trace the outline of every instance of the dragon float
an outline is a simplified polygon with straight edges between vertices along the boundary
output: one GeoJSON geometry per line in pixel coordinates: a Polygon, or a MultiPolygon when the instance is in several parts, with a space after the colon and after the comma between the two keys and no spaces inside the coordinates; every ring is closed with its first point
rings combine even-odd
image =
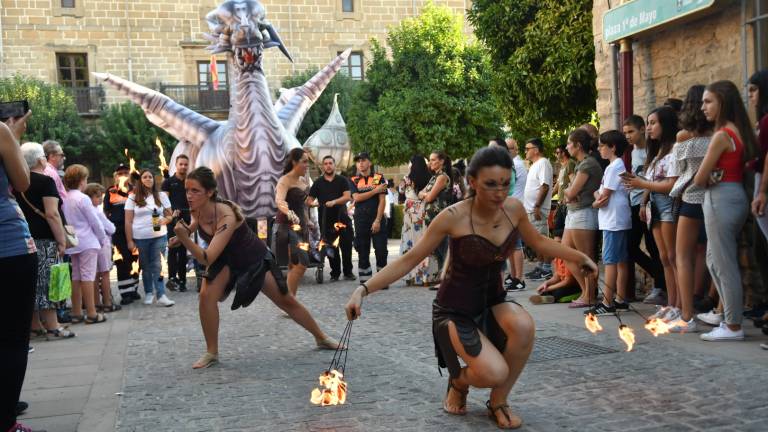
{"type": "Polygon", "coordinates": [[[271,218],[276,213],[275,186],[282,172],[284,159],[290,150],[301,145],[295,136],[306,113],[349,57],[350,50],[344,51],[303,85],[282,92],[277,102],[273,103],[262,67],[263,51],[276,46],[290,61],[294,61],[274,28],[267,20],[265,7],[258,0],[231,0],[224,2],[206,16],[210,31],[205,37],[213,43],[207,48],[212,54],[226,53],[231,74],[229,117],[227,121],[215,121],[174,101],[164,94],[113,75],[102,73],[93,74],[100,80],[114,87],[143,109],[149,121],[168,132],[179,141],[174,150],[171,160],[181,153],[190,157],[190,167],[207,166],[216,173],[221,196],[238,203],[247,217],[253,219],[271,218]]]}

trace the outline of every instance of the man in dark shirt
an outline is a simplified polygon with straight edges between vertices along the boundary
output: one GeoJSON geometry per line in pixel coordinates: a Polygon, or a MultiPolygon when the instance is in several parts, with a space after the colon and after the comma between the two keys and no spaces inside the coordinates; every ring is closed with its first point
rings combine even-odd
{"type": "Polygon", "coordinates": [[[339,245],[329,258],[331,269],[331,281],[338,281],[341,274],[340,255],[343,259],[343,272],[345,280],[355,280],[351,255],[353,238],[351,222],[347,214],[346,204],[351,198],[349,183],[346,178],[336,174],[335,159],[329,155],[322,159],[323,175],[317,178],[310,189],[309,196],[316,201],[323,239],[327,244],[331,245],[339,238],[339,245]]]}
{"type": "Polygon", "coordinates": [[[360,282],[366,282],[372,275],[372,270],[370,262],[370,247],[372,241],[375,252],[377,271],[381,270],[387,263],[387,249],[386,222],[383,218],[387,189],[387,181],[381,173],[372,173],[370,157],[367,152],[362,152],[354,157],[357,169],[357,174],[351,178],[352,186],[351,192],[355,205],[354,217],[355,247],[358,254],[358,273],[360,282]]]}
{"type": "Polygon", "coordinates": [[[103,208],[107,217],[115,226],[116,230],[112,237],[112,242],[122,257],[114,261],[117,271],[118,290],[121,296],[121,305],[127,305],[142,297],[137,293],[139,281],[139,273],[133,273],[132,267],[134,263],[138,261],[138,257],[128,248],[125,233],[125,216],[124,209],[129,193],[130,172],[128,167],[121,163],[116,168],[113,174],[114,183],[108,190],[103,203],[103,208]]]}
{"type": "MultiPolygon", "coordinates": [[[[175,160],[175,171],[174,175],[164,180],[160,189],[169,195],[174,219],[170,227],[173,227],[179,219],[183,219],[188,225],[191,221],[191,218],[189,209],[189,205],[186,198],[185,181],[189,165],[189,157],[183,154],[179,154],[175,160]]],[[[169,281],[168,286],[170,290],[178,287],[178,291],[183,292],[187,290],[186,285],[187,263],[187,251],[181,244],[180,246],[168,249],[168,260],[167,258],[169,281]]],[[[175,236],[173,229],[169,229],[168,234],[169,238],[175,236]]]]}

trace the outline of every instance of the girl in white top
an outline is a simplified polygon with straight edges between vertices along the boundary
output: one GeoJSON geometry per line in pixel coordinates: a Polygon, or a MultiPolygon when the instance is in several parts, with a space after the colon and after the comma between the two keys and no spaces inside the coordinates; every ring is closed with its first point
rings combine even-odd
{"type": "Polygon", "coordinates": [[[161,277],[161,256],[167,247],[167,232],[166,225],[172,221],[172,213],[170,201],[165,193],[160,191],[151,171],[145,169],[140,172],[140,181],[136,182],[134,190],[129,196],[125,204],[125,230],[128,249],[133,250],[138,247],[140,264],[142,269],[142,280],[145,292],[145,304],[152,304],[156,291],[158,305],[168,307],[176,304],[165,295],[164,282],[161,277]]]}

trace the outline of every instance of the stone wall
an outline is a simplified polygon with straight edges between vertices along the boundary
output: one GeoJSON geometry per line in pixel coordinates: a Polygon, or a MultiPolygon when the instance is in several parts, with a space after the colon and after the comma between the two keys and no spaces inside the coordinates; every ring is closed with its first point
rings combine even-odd
{"type": "MultiPolygon", "coordinates": [[[[3,51],[0,61],[0,77],[19,73],[37,77],[50,82],[57,82],[55,54],[62,52],[88,53],[88,71],[108,72],[127,78],[131,73],[135,82],[155,88],[162,84],[197,85],[197,61],[209,61],[210,56],[204,48],[207,44],[200,34],[208,30],[203,17],[218,4],[219,0],[78,0],[76,9],[61,9],[59,0],[0,0],[1,32],[3,51]]],[[[261,0],[267,10],[267,16],[278,31],[294,59],[292,64],[276,49],[267,50],[264,59],[265,72],[273,89],[279,86],[281,79],[293,73],[324,66],[339,52],[349,47],[369,55],[370,37],[385,39],[387,28],[420,11],[427,0],[355,0],[355,13],[341,12],[341,0],[261,0]]],[[[470,0],[435,0],[435,4],[446,5],[462,15],[470,0]]],[[[121,99],[109,89],[108,103],[121,99]]],[[[92,76],[89,84],[97,85],[92,76]]]]}
{"type": "MultiPolygon", "coordinates": [[[[643,116],[670,96],[684,100],[687,89],[693,84],[706,84],[723,79],[730,80],[742,87],[744,79],[744,68],[750,66],[742,64],[741,11],[738,2],[726,0],[710,13],[682,24],[672,23],[650,33],[636,38],[633,43],[634,61],[633,75],[634,113],[643,116]]],[[[610,45],[603,41],[602,15],[609,8],[606,0],[595,0],[593,4],[593,30],[596,52],[595,61],[598,95],[597,110],[603,129],[617,127],[613,124],[612,115],[610,45]]],[[[748,34],[747,41],[752,37],[748,34]]]]}

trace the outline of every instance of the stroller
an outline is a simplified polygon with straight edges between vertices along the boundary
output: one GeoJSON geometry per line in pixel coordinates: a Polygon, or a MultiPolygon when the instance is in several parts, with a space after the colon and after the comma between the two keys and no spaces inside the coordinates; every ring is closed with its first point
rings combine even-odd
{"type": "MultiPolygon", "coordinates": [[[[318,284],[324,283],[324,261],[329,249],[331,253],[335,253],[332,248],[323,246],[325,244],[321,238],[320,231],[316,216],[313,212],[310,216],[314,222],[314,227],[310,226],[310,243],[308,252],[309,258],[309,263],[307,267],[315,269],[315,279],[318,284]]],[[[288,231],[288,227],[282,224],[272,223],[272,236],[271,249],[275,255],[281,270],[286,271],[288,270],[289,253],[288,252],[290,245],[289,236],[293,234],[288,231]]]]}

